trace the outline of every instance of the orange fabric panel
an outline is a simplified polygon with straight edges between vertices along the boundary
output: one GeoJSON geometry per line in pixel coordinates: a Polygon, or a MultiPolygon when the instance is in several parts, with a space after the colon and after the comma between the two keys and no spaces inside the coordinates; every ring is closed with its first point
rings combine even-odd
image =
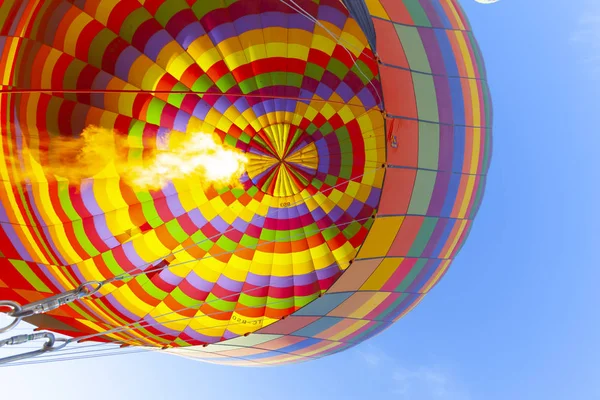
{"type": "Polygon", "coordinates": [[[376,219],[359,253],[361,258],[376,258],[385,256],[388,252],[392,244],[394,235],[402,224],[403,220],[403,217],[381,217],[376,219]]]}
{"type": "Polygon", "coordinates": [[[370,259],[368,260],[359,260],[354,262],[351,268],[347,269],[328,292],[330,293],[354,291],[357,291],[378,267],[383,259],[370,259]]]}
{"type": "Polygon", "coordinates": [[[378,39],[377,44],[377,50],[382,62],[406,68],[410,68],[403,48],[393,23],[377,19],[373,19],[374,24],[377,34],[378,39]]]}
{"type": "Polygon", "coordinates": [[[382,290],[383,286],[390,281],[391,276],[395,273],[404,260],[403,258],[385,258],[382,262],[377,269],[369,278],[364,284],[361,288],[361,290],[367,290],[378,291],[382,290]]]}
{"type": "Polygon", "coordinates": [[[405,256],[407,255],[417,236],[424,220],[424,217],[420,216],[406,216],[401,227],[393,242],[388,254],[390,256],[405,256]]]}
{"type": "Polygon", "coordinates": [[[288,335],[296,331],[305,327],[319,319],[319,317],[305,316],[290,316],[283,320],[277,322],[276,327],[275,324],[266,327],[261,330],[261,333],[266,334],[281,334],[288,335]]]}
{"type": "Polygon", "coordinates": [[[383,65],[380,65],[380,72],[384,98],[386,106],[386,112],[389,114],[417,119],[418,117],[416,101],[414,94],[414,87],[411,72],[383,65]]]}
{"type": "Polygon", "coordinates": [[[414,24],[409,12],[402,1],[398,0],[380,0],[380,2],[383,6],[387,14],[388,14],[392,21],[399,23],[412,25],[414,24]]]}
{"type": "Polygon", "coordinates": [[[387,119],[387,128],[391,137],[395,136],[397,143],[397,148],[391,147],[391,140],[388,141],[387,164],[391,165],[417,168],[418,164],[419,125],[418,121],[399,119],[387,119]]]}
{"type": "Polygon", "coordinates": [[[393,215],[406,214],[409,206],[416,176],[416,170],[397,168],[388,168],[386,174],[386,179],[384,184],[382,196],[379,210],[379,214],[384,215],[393,215]]]}

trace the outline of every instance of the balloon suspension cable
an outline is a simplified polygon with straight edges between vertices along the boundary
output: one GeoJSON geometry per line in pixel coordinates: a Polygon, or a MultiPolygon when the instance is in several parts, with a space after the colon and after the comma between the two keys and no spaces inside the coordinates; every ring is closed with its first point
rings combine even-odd
{"type": "MultiPolygon", "coordinates": [[[[350,43],[344,44],[344,40],[336,35],[321,22],[293,0],[286,0],[290,2],[289,4],[284,0],[280,0],[280,2],[321,27],[323,29],[344,49],[349,56],[358,72],[367,80],[377,96],[379,101],[379,106],[383,107],[384,103],[378,89],[373,83],[372,79],[366,75],[357,62],[359,57],[354,56],[348,47],[354,47],[350,43]]],[[[365,54],[363,49],[361,53],[365,54]]],[[[369,56],[372,60],[374,58],[369,56]]]]}
{"type": "MultiPolygon", "coordinates": [[[[98,281],[87,281],[75,289],[24,305],[8,300],[0,300],[0,308],[10,309],[4,314],[15,319],[5,327],[0,327],[0,333],[5,333],[15,328],[23,319],[58,309],[62,306],[95,294],[101,289],[103,285],[112,281],[122,279],[127,275],[134,276],[139,275],[123,274],[124,276],[115,277],[102,282],[98,281]]],[[[21,344],[42,339],[47,340],[40,349],[7,357],[0,358],[0,365],[23,360],[61,349],[73,341],[73,339],[56,338],[51,332],[40,332],[42,333],[27,334],[14,336],[7,339],[0,340],[0,347],[21,344]],[[57,342],[62,342],[58,346],[57,342]]],[[[359,73],[369,80],[370,84],[376,89],[357,63],[353,56],[341,39],[323,26],[326,31],[344,48],[352,60],[359,73]]],[[[289,0],[290,4],[284,0],[279,1],[318,24],[323,25],[293,0],[289,0]]],[[[134,329],[136,323],[105,332],[119,332],[134,329]]],[[[12,88],[11,92],[19,91],[24,93],[31,92],[45,92],[45,89],[20,90],[12,88]]],[[[228,95],[224,94],[204,92],[195,94],[210,95],[228,95]]],[[[289,98],[301,101],[310,101],[315,99],[289,98]]],[[[382,101],[377,90],[375,91],[382,105],[382,101]]],[[[126,90],[115,90],[115,92],[129,92],[126,90]]],[[[193,94],[183,90],[181,94],[193,94]]],[[[142,93],[146,91],[139,90],[133,92],[142,93]]],[[[5,92],[4,88],[0,89],[0,93],[5,92]]],[[[100,92],[108,93],[112,91],[107,90],[100,92]]],[[[375,53],[375,57],[379,62],[379,58],[375,53]]],[[[73,93],[81,92],[73,89],[73,93]]],[[[142,275],[149,271],[142,271],[142,275]]],[[[89,335],[93,338],[97,335],[89,335]]],[[[345,104],[353,106],[355,104],[345,104]]],[[[65,90],[65,93],[71,91],[65,90]]]]}
{"type": "Polygon", "coordinates": [[[185,90],[179,90],[141,89],[95,89],[89,88],[77,89],[55,88],[46,88],[42,87],[36,88],[26,88],[22,87],[2,88],[0,84],[0,94],[10,95],[21,94],[40,94],[38,93],[52,94],[133,94],[137,95],[142,94],[155,95],[166,94],[170,95],[174,94],[187,95],[212,96],[238,98],[255,98],[271,100],[288,100],[304,102],[309,102],[339,104],[351,107],[367,108],[362,104],[329,99],[291,96],[259,94],[227,93],[209,91],[185,90]]]}
{"type": "Polygon", "coordinates": [[[7,339],[0,340],[0,347],[8,345],[17,345],[41,339],[47,339],[46,343],[43,344],[41,349],[2,358],[0,358],[0,365],[35,357],[43,354],[64,348],[68,343],[67,339],[57,338],[51,332],[41,332],[43,333],[27,334],[14,336],[7,339]],[[57,345],[57,342],[62,342],[62,344],[57,345]]]}
{"type": "MultiPolygon", "coordinates": [[[[76,300],[96,294],[100,290],[103,285],[128,278],[129,277],[134,277],[175,267],[175,265],[168,265],[168,266],[143,270],[136,274],[130,272],[121,274],[103,281],[89,281],[82,284],[76,289],[55,295],[23,306],[14,301],[6,300],[0,300],[0,309],[5,308],[11,309],[6,315],[15,319],[7,326],[0,328],[0,333],[5,333],[15,328],[23,319],[31,316],[45,313],[51,311],[76,300]]],[[[145,264],[151,265],[167,256],[175,254],[181,251],[184,251],[204,241],[196,242],[192,245],[171,253],[151,262],[145,264]]],[[[352,181],[368,174],[366,173],[346,181],[352,181]]],[[[331,189],[343,184],[343,182],[330,188],[331,189]]],[[[378,168],[369,172],[375,172],[379,170],[378,168]]],[[[281,209],[276,209],[277,214],[281,209]]],[[[194,260],[198,262],[203,260],[194,260]]],[[[261,217],[266,219],[266,216],[261,217]]],[[[300,201],[294,203],[300,203],[300,201]]]]}
{"type": "MultiPolygon", "coordinates": [[[[82,284],[76,289],[56,295],[22,306],[18,303],[13,301],[0,301],[0,307],[11,308],[7,315],[16,319],[6,327],[0,329],[0,333],[6,332],[12,329],[24,318],[54,310],[64,305],[97,293],[103,285],[129,277],[145,274],[155,270],[151,269],[135,274],[127,273],[102,281],[89,281],[82,284]]],[[[77,338],[65,339],[55,339],[51,333],[41,333],[30,335],[20,335],[0,342],[0,347],[6,344],[18,344],[42,338],[48,338],[49,342],[40,350],[0,359],[0,365],[14,362],[64,348],[67,344],[84,339],[89,339],[109,333],[118,333],[133,330],[145,326],[142,321],[138,321],[100,333],[77,338]],[[54,347],[55,340],[65,342],[60,346],[54,347]],[[52,336],[52,341],[47,334],[52,336]]],[[[183,262],[156,269],[159,270],[168,269],[188,262],[183,262]]],[[[377,168],[372,171],[347,180],[351,181],[381,169],[377,168]]],[[[211,302],[199,302],[198,305],[211,302]]],[[[187,317],[181,320],[195,319],[187,317]]],[[[239,248],[234,251],[224,253],[235,253],[239,248]]],[[[333,189],[342,183],[329,188],[333,189]]],[[[276,213],[281,210],[277,208],[276,213]]],[[[346,224],[335,224],[337,226],[346,224]]]]}
{"type": "MultiPolygon", "coordinates": [[[[60,340],[66,342],[58,348],[53,348],[53,350],[58,350],[63,348],[70,343],[79,342],[92,339],[96,337],[108,334],[114,334],[123,333],[141,328],[150,327],[159,324],[158,322],[152,323],[145,321],[138,321],[118,327],[102,332],[86,336],[60,340]]],[[[118,355],[118,353],[110,352],[118,349],[110,348],[102,350],[92,351],[85,350],[98,345],[94,345],[74,349],[74,351],[63,355],[67,357],[55,359],[44,359],[32,363],[40,363],[58,361],[65,361],[83,358],[94,358],[100,356],[99,352],[109,352],[105,355],[118,355]],[[81,353],[89,353],[93,353],[88,356],[81,356],[81,353]]],[[[202,302],[160,315],[155,318],[160,318],[193,308],[205,304],[209,304],[236,296],[236,293],[219,299],[202,302]]],[[[181,318],[169,321],[176,322],[194,320],[224,313],[222,310],[221,311],[199,316],[181,318]]],[[[0,365],[14,362],[37,355],[42,354],[48,350],[43,352],[37,351],[32,355],[28,353],[18,358],[11,358],[1,362],[0,365]]],[[[140,339],[129,338],[131,339],[119,339],[112,342],[115,344],[120,343],[127,344],[127,342],[139,340],[140,339]]],[[[263,289],[269,286],[269,284],[243,291],[241,293],[249,293],[263,289]]],[[[272,305],[286,301],[284,300],[266,303],[272,305]]],[[[32,362],[25,362],[12,365],[27,365],[32,362]]],[[[222,326],[242,325],[242,322],[237,324],[227,324],[222,326]]],[[[149,351],[153,348],[144,346],[145,351],[149,351]]],[[[256,307],[243,307],[242,309],[251,309],[256,307]]],[[[145,352],[143,351],[130,351],[129,353],[145,352]]],[[[347,223],[336,224],[336,226],[346,225],[347,223]]],[[[327,228],[321,228],[316,231],[320,232],[327,228]]],[[[225,253],[235,253],[235,250],[225,253]]],[[[167,334],[157,335],[160,337],[167,334]]],[[[371,219],[369,217],[362,220],[371,219]]],[[[292,279],[295,277],[290,277],[287,279],[292,279]]],[[[28,335],[20,335],[23,337],[28,335]]]]}
{"type": "MultiPolygon", "coordinates": [[[[27,365],[33,363],[41,363],[59,361],[65,361],[84,358],[89,358],[102,357],[101,352],[108,352],[104,355],[118,355],[119,353],[111,352],[118,349],[111,348],[88,351],[87,349],[98,345],[93,345],[74,349],[74,351],[63,355],[67,357],[55,359],[42,358],[40,361],[28,362],[24,362],[11,365],[27,365]],[[93,353],[87,356],[81,356],[82,353],[93,353]]],[[[59,339],[65,343],[59,347],[52,347],[52,350],[60,350],[70,343],[92,339],[96,337],[108,334],[122,333],[156,325],[159,322],[151,323],[144,321],[138,321],[102,332],[82,337],[66,339],[59,339]]],[[[4,359],[0,359],[0,365],[11,363],[46,353],[51,350],[46,349],[36,351],[17,356],[4,359]]],[[[209,304],[236,296],[236,293],[222,298],[211,301],[200,302],[192,306],[185,307],[181,309],[160,315],[157,318],[163,317],[183,311],[204,304],[209,304]]],[[[188,320],[194,320],[224,313],[223,311],[216,312],[200,316],[188,317],[172,320],[169,322],[176,322],[188,320]]],[[[20,343],[24,343],[22,338],[33,337],[36,335],[19,335],[21,336],[5,340],[8,342],[14,339],[20,343]]],[[[248,293],[263,289],[269,286],[269,284],[243,291],[241,293],[248,293]]],[[[114,344],[121,343],[128,344],[126,343],[137,339],[120,339],[113,342],[114,344]]],[[[150,347],[143,346],[144,351],[131,351],[126,354],[135,353],[154,350],[150,347]]],[[[266,304],[277,304],[286,300],[274,301],[266,304]]],[[[242,325],[242,323],[237,324],[227,324],[222,326],[242,325]]],[[[242,309],[251,309],[256,307],[243,307],[242,309]]],[[[346,223],[336,225],[338,226],[348,224],[346,223]]],[[[235,251],[230,251],[229,253],[235,253],[235,251]]],[[[325,230],[322,228],[317,231],[325,230]]],[[[10,344],[19,344],[17,343],[7,343],[10,344]]],[[[292,276],[287,279],[293,279],[292,276]]],[[[43,336],[37,336],[38,339],[43,336]]],[[[48,357],[52,354],[46,354],[48,357]]],[[[37,335],[45,335],[43,333],[37,335]]],[[[164,336],[165,334],[157,336],[164,336]]]]}
{"type": "MultiPolygon", "coordinates": [[[[10,324],[0,329],[0,333],[8,332],[14,328],[25,318],[45,313],[59,308],[64,305],[85,297],[93,295],[103,286],[103,282],[93,281],[89,281],[80,285],[78,288],[62,293],[34,302],[25,305],[21,305],[14,301],[0,300],[0,307],[8,308],[11,310],[5,314],[15,319],[10,324]]],[[[2,341],[0,341],[0,346],[3,346],[2,341]]]]}
{"type": "MultiPolygon", "coordinates": [[[[176,250],[171,251],[167,254],[148,262],[134,268],[137,272],[130,271],[119,274],[102,282],[104,284],[108,284],[130,278],[134,278],[141,275],[146,275],[150,273],[155,273],[164,270],[168,270],[184,264],[188,264],[192,262],[200,262],[211,257],[204,257],[200,259],[189,260],[180,263],[154,267],[154,264],[158,263],[168,257],[176,255],[206,242],[223,236],[236,229],[232,227],[222,232],[201,240],[196,241],[191,244],[176,250]],[[146,269],[143,268],[150,267],[146,269]]],[[[381,167],[376,167],[364,173],[342,181],[320,192],[326,193],[346,184],[357,180],[370,174],[376,173],[385,168],[381,167]]],[[[276,208],[273,212],[269,211],[264,215],[256,216],[257,219],[265,219],[269,217],[275,217],[283,208],[276,208]]],[[[302,203],[312,196],[307,196],[299,199],[287,205],[285,209],[302,203]]],[[[246,249],[254,248],[245,246],[237,249],[233,253],[246,249]]],[[[218,255],[225,255],[233,252],[225,252],[218,255]]],[[[275,242],[265,242],[263,245],[275,242]]],[[[261,245],[255,246],[260,247],[261,245]]]]}

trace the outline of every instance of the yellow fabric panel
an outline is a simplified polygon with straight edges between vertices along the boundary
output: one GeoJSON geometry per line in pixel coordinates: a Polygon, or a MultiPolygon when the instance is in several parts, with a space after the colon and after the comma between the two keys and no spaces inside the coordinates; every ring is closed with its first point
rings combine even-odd
{"type": "Polygon", "coordinates": [[[380,1],[381,0],[366,0],[366,4],[371,14],[372,15],[376,17],[381,18],[385,20],[390,20],[390,18],[386,12],[380,1]]]}
{"type": "Polygon", "coordinates": [[[404,218],[402,215],[397,217],[385,217],[377,218],[374,223],[368,236],[359,253],[359,258],[374,258],[386,256],[389,250],[404,218]]]}
{"type": "Polygon", "coordinates": [[[462,201],[461,207],[459,211],[458,218],[465,218],[468,207],[474,193],[473,189],[476,180],[476,176],[470,175],[463,178],[467,180],[466,184],[465,195],[462,201]]]}
{"type": "MultiPolygon", "coordinates": [[[[143,301],[138,298],[131,290],[128,285],[123,285],[117,290],[113,291],[111,295],[121,304],[127,304],[127,310],[132,313],[141,318],[151,312],[155,315],[156,311],[160,309],[160,305],[155,308],[147,304],[143,301]]],[[[165,307],[162,312],[165,313],[172,311],[165,307]]]]}
{"type": "Polygon", "coordinates": [[[461,236],[468,223],[468,221],[466,220],[462,220],[458,222],[458,230],[447,251],[443,258],[449,258],[452,253],[456,247],[461,236]]]}
{"type": "Polygon", "coordinates": [[[372,294],[372,295],[362,306],[352,313],[351,312],[350,317],[355,318],[363,318],[377,307],[384,302],[387,297],[390,296],[390,292],[377,292],[372,294]]]}
{"type": "Polygon", "coordinates": [[[374,272],[362,286],[359,290],[381,290],[382,286],[387,282],[397,269],[404,259],[402,258],[386,258],[382,260],[382,261],[374,272]]]}
{"type": "Polygon", "coordinates": [[[108,22],[110,15],[112,11],[118,4],[119,0],[103,0],[96,9],[96,13],[92,16],[104,26],[106,26],[108,22]]]}
{"type": "Polygon", "coordinates": [[[80,35],[84,27],[85,27],[93,20],[88,14],[81,12],[83,13],[78,13],[71,23],[67,31],[65,36],[65,40],[63,46],[63,51],[67,54],[75,56],[76,52],[75,53],[77,42],[77,40],[72,40],[80,35]]]}

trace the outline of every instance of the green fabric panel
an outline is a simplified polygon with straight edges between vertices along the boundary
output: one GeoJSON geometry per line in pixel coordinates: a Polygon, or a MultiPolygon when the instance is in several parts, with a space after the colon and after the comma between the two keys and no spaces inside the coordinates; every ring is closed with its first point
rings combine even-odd
{"type": "Polygon", "coordinates": [[[260,239],[261,240],[268,241],[270,242],[275,241],[276,237],[276,231],[270,229],[264,228],[261,230],[260,239]]]}
{"type": "Polygon", "coordinates": [[[148,108],[147,113],[147,117],[146,122],[156,125],[160,126],[160,121],[165,105],[164,101],[155,97],[153,97],[150,102],[148,108]]]}
{"type": "Polygon", "coordinates": [[[338,181],[338,177],[333,175],[328,174],[325,179],[325,183],[330,186],[334,186],[336,185],[338,181]]]}
{"type": "Polygon", "coordinates": [[[193,4],[192,9],[194,13],[199,20],[204,16],[210,12],[217,9],[224,7],[223,2],[221,1],[214,1],[198,1],[193,4]]]}
{"type": "Polygon", "coordinates": [[[189,238],[188,234],[185,232],[177,220],[178,219],[174,219],[172,220],[167,222],[165,225],[167,229],[170,234],[177,242],[181,243],[187,239],[189,238]]]}
{"type": "Polygon", "coordinates": [[[43,282],[33,271],[25,261],[21,260],[11,259],[10,262],[15,268],[26,280],[36,291],[41,292],[50,293],[51,291],[43,282]]]}
{"type": "Polygon", "coordinates": [[[408,211],[408,214],[425,215],[429,206],[436,179],[437,173],[433,171],[427,171],[419,170],[416,177],[414,189],[408,211]]]}
{"type": "Polygon", "coordinates": [[[286,72],[274,72],[269,75],[271,75],[272,85],[275,86],[285,86],[287,83],[287,76],[286,72]]]}
{"type": "Polygon", "coordinates": [[[280,310],[290,308],[295,306],[293,305],[297,305],[294,300],[296,299],[292,297],[284,299],[279,298],[267,297],[266,305],[268,303],[268,307],[273,309],[280,310]]]}
{"type": "Polygon", "coordinates": [[[102,63],[105,52],[106,49],[111,42],[118,37],[111,31],[107,29],[103,29],[96,35],[89,45],[88,56],[88,63],[93,66],[102,69],[102,63]]]}
{"type": "Polygon", "coordinates": [[[418,119],[433,122],[439,122],[439,117],[437,100],[437,96],[432,75],[428,75],[419,73],[412,73],[414,89],[416,96],[418,115],[418,119]]]}
{"type": "Polygon", "coordinates": [[[434,218],[426,217],[423,222],[415,240],[408,253],[408,257],[420,257],[428,243],[435,228],[438,222],[438,218],[434,218]]]}
{"type": "Polygon", "coordinates": [[[207,237],[203,234],[201,230],[196,231],[191,237],[191,239],[194,243],[196,245],[202,249],[207,252],[211,249],[213,245],[213,241],[212,241],[207,237]]]}
{"type": "Polygon", "coordinates": [[[250,295],[252,294],[241,293],[239,297],[239,299],[238,303],[244,307],[257,308],[259,308],[265,306],[267,301],[267,297],[266,296],[262,297],[257,297],[250,295]]]}
{"type": "Polygon", "coordinates": [[[356,76],[362,81],[363,85],[367,85],[374,77],[369,67],[361,60],[355,60],[355,64],[353,65],[351,69],[356,76]]]}
{"type": "MultiPolygon", "coordinates": [[[[167,100],[168,104],[172,105],[177,108],[180,108],[182,103],[186,96],[185,94],[177,93],[173,93],[169,95],[167,100]]],[[[172,91],[187,91],[189,90],[186,86],[181,83],[178,82],[173,86],[172,91]]]]}
{"type": "Polygon", "coordinates": [[[209,75],[203,75],[195,81],[191,89],[196,92],[205,92],[211,87],[215,84],[214,83],[208,76],[209,75]]]}
{"type": "Polygon", "coordinates": [[[338,77],[340,80],[344,80],[344,79],[347,74],[349,70],[347,66],[339,60],[335,58],[331,58],[327,66],[327,70],[328,70],[338,77]]]}
{"type": "Polygon", "coordinates": [[[119,276],[125,272],[123,268],[121,268],[119,264],[114,257],[113,252],[110,251],[102,253],[101,257],[103,261],[114,276],[119,276]]]}
{"type": "Polygon", "coordinates": [[[491,129],[485,129],[485,134],[482,139],[485,140],[483,151],[483,157],[482,162],[481,173],[487,173],[491,161],[492,147],[492,138],[491,129]]]}
{"type": "Polygon", "coordinates": [[[396,24],[394,24],[396,30],[407,58],[410,68],[415,71],[431,73],[431,69],[427,55],[420,35],[417,28],[396,24]]]}
{"type": "MultiPolygon", "coordinates": [[[[152,281],[152,280],[147,277],[147,275],[140,275],[135,278],[137,282],[140,286],[144,288],[144,291],[151,295],[154,298],[161,301],[165,299],[169,293],[164,291],[156,286],[152,281]]],[[[174,289],[178,291],[178,288],[174,289]]]]}
{"type": "Polygon", "coordinates": [[[419,26],[430,27],[432,26],[423,8],[418,0],[402,0],[412,19],[415,25],[419,26]]]}
{"type": "MultiPolygon", "coordinates": [[[[410,295],[406,293],[402,293],[386,310],[376,317],[376,320],[384,320],[389,319],[388,317],[394,309],[400,305],[400,304],[410,295]]],[[[396,291],[400,291],[398,290],[396,289],[396,291]]]]}
{"type": "Polygon", "coordinates": [[[237,301],[230,301],[218,298],[212,293],[210,293],[207,298],[206,301],[207,304],[216,309],[223,312],[230,312],[234,311],[237,301]]]}
{"type": "Polygon", "coordinates": [[[430,169],[438,169],[438,164],[440,139],[439,126],[440,125],[426,122],[419,122],[418,165],[419,168],[430,169]]]}
{"type": "Polygon", "coordinates": [[[411,270],[396,289],[393,291],[398,292],[403,292],[410,286],[421,271],[425,266],[429,259],[418,259],[417,261],[411,270]]]}
{"type": "Polygon", "coordinates": [[[348,224],[346,228],[343,231],[344,236],[348,239],[350,239],[354,237],[360,230],[362,226],[359,222],[353,221],[352,223],[348,224]]]}
{"type": "Polygon", "coordinates": [[[189,9],[189,5],[183,0],[170,0],[159,6],[154,16],[157,22],[159,22],[161,26],[165,27],[173,15],[185,9],[189,9]]]}
{"type": "Polygon", "coordinates": [[[143,8],[139,8],[128,14],[123,23],[119,32],[119,36],[125,40],[129,43],[131,43],[133,37],[136,32],[139,32],[139,28],[144,22],[148,20],[150,16],[148,13],[148,11],[143,8]]]}
{"type": "Polygon", "coordinates": [[[83,220],[79,219],[72,222],[72,226],[74,231],[77,242],[85,251],[91,258],[101,253],[93,246],[93,245],[89,239],[83,225],[83,220]]]}
{"type": "MultiPolygon", "coordinates": [[[[319,130],[323,136],[326,136],[334,132],[333,128],[329,122],[325,122],[319,129],[319,130]]],[[[343,135],[343,133],[338,133],[340,134],[336,134],[336,136],[341,135],[343,135]]]]}
{"type": "Polygon", "coordinates": [[[336,226],[332,226],[322,231],[323,238],[327,241],[331,240],[332,239],[340,233],[340,231],[336,226]]]}
{"type": "Polygon", "coordinates": [[[486,179],[485,177],[480,177],[479,185],[475,194],[474,193],[475,199],[474,197],[473,205],[468,216],[466,216],[470,219],[474,219],[483,199],[484,191],[485,187],[486,179]]]}
{"type": "Polygon", "coordinates": [[[185,294],[179,287],[176,287],[170,294],[175,300],[183,306],[189,308],[198,308],[198,306],[202,303],[198,300],[194,299],[185,294]]]}
{"type": "Polygon", "coordinates": [[[219,237],[220,238],[216,241],[216,245],[217,245],[223,249],[228,252],[234,252],[237,247],[237,243],[228,238],[224,235],[223,235],[219,237]]]}
{"type": "Polygon", "coordinates": [[[485,110],[486,126],[488,128],[492,128],[493,122],[492,100],[488,86],[485,82],[482,85],[482,93],[484,101],[485,110]]]}
{"type": "Polygon", "coordinates": [[[254,248],[258,245],[259,241],[259,239],[251,236],[250,235],[246,235],[244,234],[241,239],[240,242],[240,246],[247,248],[254,248]]]}
{"type": "Polygon", "coordinates": [[[220,78],[216,83],[217,87],[224,93],[228,91],[237,84],[237,83],[235,79],[231,73],[227,73],[227,74],[220,78]]]}
{"type": "Polygon", "coordinates": [[[306,64],[305,73],[306,76],[315,79],[319,81],[322,79],[325,69],[318,65],[310,62],[306,64]]]}

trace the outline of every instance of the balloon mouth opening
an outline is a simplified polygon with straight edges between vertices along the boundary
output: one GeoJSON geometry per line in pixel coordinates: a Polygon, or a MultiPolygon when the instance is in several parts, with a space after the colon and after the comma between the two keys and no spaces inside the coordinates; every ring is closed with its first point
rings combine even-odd
{"type": "Polygon", "coordinates": [[[246,154],[248,161],[246,169],[248,184],[252,184],[264,193],[276,197],[285,197],[294,196],[300,193],[310,185],[317,174],[320,160],[318,148],[312,137],[303,132],[300,128],[287,124],[278,124],[269,126],[253,137],[246,154]]]}

